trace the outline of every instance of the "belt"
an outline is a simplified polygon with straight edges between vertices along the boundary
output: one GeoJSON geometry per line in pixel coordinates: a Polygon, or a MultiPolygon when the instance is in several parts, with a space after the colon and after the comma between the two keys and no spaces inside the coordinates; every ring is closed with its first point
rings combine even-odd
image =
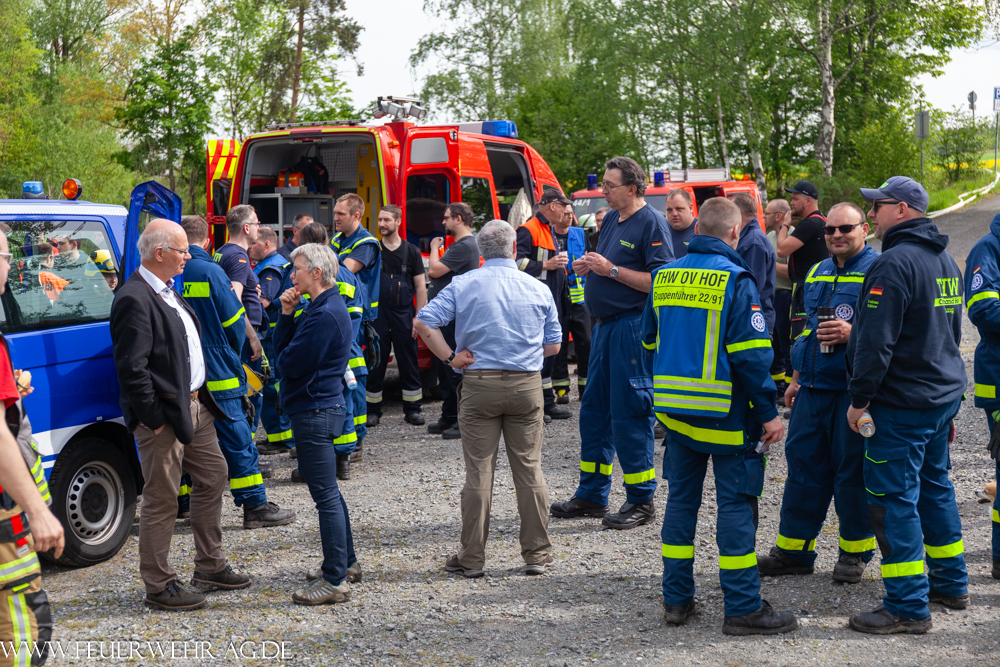
{"type": "Polygon", "coordinates": [[[539,375],[538,371],[531,372],[525,371],[518,371],[494,369],[484,369],[480,370],[465,370],[462,374],[466,377],[477,377],[481,379],[490,378],[527,377],[539,375]]]}
{"type": "Polygon", "coordinates": [[[197,400],[199,396],[199,392],[200,391],[196,390],[190,392],[190,400],[193,402],[197,400]]]}
{"type": "Polygon", "coordinates": [[[598,324],[604,325],[624,318],[641,315],[642,311],[636,310],[632,310],[613,315],[607,317],[595,318],[598,324]]]}

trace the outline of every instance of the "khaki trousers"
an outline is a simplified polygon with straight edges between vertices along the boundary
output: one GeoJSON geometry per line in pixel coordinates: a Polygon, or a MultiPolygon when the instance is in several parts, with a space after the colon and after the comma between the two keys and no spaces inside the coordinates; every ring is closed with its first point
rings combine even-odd
{"type": "Polygon", "coordinates": [[[148,594],[153,595],[163,591],[167,583],[178,577],[168,562],[168,556],[178,508],[178,491],[183,470],[190,474],[193,481],[190,496],[191,525],[196,549],[195,570],[204,573],[215,573],[224,569],[227,561],[222,551],[221,508],[228,477],[228,466],[219,446],[213,416],[199,399],[191,401],[191,413],[194,426],[194,439],[187,446],[178,441],[171,426],[167,424],[158,436],[142,423],[135,430],[141,467],[145,482],[142,495],[139,535],[140,572],[148,594]]]}
{"type": "Polygon", "coordinates": [[[477,371],[466,371],[459,388],[459,421],[466,467],[466,480],[461,495],[462,529],[459,562],[465,568],[482,569],[485,563],[485,546],[489,531],[491,501],[500,436],[503,435],[512,473],[521,523],[519,536],[522,556],[527,564],[543,561],[552,549],[547,531],[548,519],[548,493],[540,462],[543,439],[543,397],[540,373],[507,375],[499,377],[477,377],[477,371]]]}

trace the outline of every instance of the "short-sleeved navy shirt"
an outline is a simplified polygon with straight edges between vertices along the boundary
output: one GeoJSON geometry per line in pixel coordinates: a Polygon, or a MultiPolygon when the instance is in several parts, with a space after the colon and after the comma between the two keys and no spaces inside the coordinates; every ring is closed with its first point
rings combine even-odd
{"type": "Polygon", "coordinates": [[[252,326],[258,327],[262,324],[263,316],[263,310],[257,292],[258,279],[251,268],[250,261],[247,251],[238,245],[231,243],[226,243],[215,253],[214,259],[223,269],[231,281],[241,283],[243,287],[241,300],[247,317],[252,326]]]}
{"type": "MultiPolygon", "coordinates": [[[[619,223],[619,212],[613,210],[608,212],[603,220],[596,252],[610,261],[613,265],[637,271],[649,273],[674,259],[667,223],[663,215],[648,204],[624,221],[619,223]]],[[[636,290],[614,279],[592,273],[587,276],[585,286],[585,302],[588,312],[595,318],[609,317],[630,311],[641,312],[645,305],[649,293],[636,290]]]]}
{"type": "Polygon", "coordinates": [[[695,226],[698,218],[694,218],[690,226],[684,230],[678,231],[668,225],[668,231],[672,244],[672,249],[675,260],[686,256],[688,244],[695,234],[695,226]]]}

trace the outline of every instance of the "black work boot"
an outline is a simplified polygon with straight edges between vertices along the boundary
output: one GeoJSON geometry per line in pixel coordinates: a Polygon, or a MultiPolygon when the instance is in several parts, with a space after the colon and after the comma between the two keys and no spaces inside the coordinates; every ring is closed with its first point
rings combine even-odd
{"type": "Polygon", "coordinates": [[[358,442],[356,446],[354,451],[350,453],[350,463],[363,463],[363,446],[361,442],[358,442]]]}
{"type": "Polygon", "coordinates": [[[274,468],[272,463],[268,459],[260,458],[258,460],[258,469],[263,479],[271,479],[274,475],[274,468]]]}
{"type": "Polygon", "coordinates": [[[949,596],[932,589],[929,593],[929,602],[940,604],[948,608],[956,610],[964,610],[969,606],[970,598],[969,593],[955,596],[949,596]]]}
{"type": "Polygon", "coordinates": [[[266,527],[272,527],[284,525],[294,522],[296,517],[295,512],[287,509],[282,509],[276,504],[272,502],[266,502],[262,504],[254,507],[244,506],[244,529],[252,529],[266,527]]]}
{"type": "Polygon", "coordinates": [[[377,427],[380,422],[381,415],[369,413],[366,418],[366,427],[371,428],[377,427]]]}
{"type": "Polygon", "coordinates": [[[765,600],[757,611],[743,616],[724,616],[723,634],[740,636],[751,635],[769,635],[785,633],[796,630],[798,626],[796,617],[790,612],[773,610],[769,603],[765,600]]]}
{"type": "Polygon", "coordinates": [[[993,561],[992,566],[992,577],[995,579],[1000,579],[1000,562],[996,561],[993,561]]]}
{"type": "Polygon", "coordinates": [[[758,569],[761,576],[806,575],[814,573],[814,567],[810,565],[804,565],[796,561],[784,551],[775,546],[770,551],[768,556],[758,557],[758,569]]]}
{"type": "Polygon", "coordinates": [[[586,501],[574,496],[570,501],[553,503],[550,508],[550,514],[554,517],[564,518],[589,517],[604,517],[607,513],[608,509],[608,505],[600,505],[586,501]]]}
{"type": "Polygon", "coordinates": [[[905,619],[894,615],[882,605],[878,605],[873,611],[863,613],[849,618],[849,628],[860,632],[872,634],[895,634],[899,633],[912,634],[922,634],[928,632],[932,627],[932,620],[930,616],[922,619],[905,619]]]}
{"type": "Polygon", "coordinates": [[[351,473],[350,454],[336,454],[336,475],[338,480],[346,481],[351,479],[351,473]]]}
{"type": "Polygon", "coordinates": [[[179,611],[199,609],[205,605],[207,599],[202,594],[185,590],[179,586],[175,579],[167,583],[164,590],[156,594],[147,593],[145,601],[147,605],[171,611],[179,611]]]}
{"type": "Polygon", "coordinates": [[[605,515],[602,521],[602,525],[611,528],[619,530],[625,530],[640,526],[650,522],[655,518],[655,506],[651,499],[649,502],[638,504],[632,504],[627,502],[619,509],[618,513],[605,515]]]}
{"type": "Polygon", "coordinates": [[[543,423],[547,425],[551,423],[552,421],[552,417],[544,413],[543,418],[543,423]]]}
{"type": "Polygon", "coordinates": [[[689,617],[697,613],[695,601],[693,600],[685,605],[680,606],[674,605],[668,605],[664,602],[664,620],[667,624],[676,625],[683,625],[689,617]]]}
{"type": "Polygon", "coordinates": [[[427,429],[429,433],[441,435],[446,430],[457,424],[457,422],[447,421],[442,417],[436,422],[429,424],[427,429]]]}
{"type": "Polygon", "coordinates": [[[459,425],[456,424],[442,432],[442,439],[461,439],[461,433],[459,425]]]}
{"type": "Polygon", "coordinates": [[[834,581],[854,584],[860,582],[866,569],[867,565],[862,556],[855,554],[840,553],[832,575],[834,581]]]}
{"type": "Polygon", "coordinates": [[[258,452],[261,456],[280,454],[289,450],[289,448],[283,444],[279,443],[272,443],[266,440],[262,442],[257,442],[256,445],[258,452]]]}
{"type": "Polygon", "coordinates": [[[306,480],[298,468],[294,468],[291,473],[290,480],[293,483],[306,483],[306,480]]]}
{"type": "Polygon", "coordinates": [[[556,404],[564,405],[569,403],[570,401],[568,388],[564,389],[560,389],[556,390],[556,404]]]}
{"type": "Polygon", "coordinates": [[[563,419],[567,419],[571,418],[573,413],[567,409],[553,406],[545,410],[544,414],[556,420],[563,419]]]}
{"type": "Polygon", "coordinates": [[[425,420],[419,412],[412,413],[408,413],[404,415],[404,420],[405,422],[415,426],[422,426],[425,424],[425,420]]]}
{"type": "Polygon", "coordinates": [[[251,580],[248,574],[236,572],[228,563],[225,568],[219,572],[211,574],[202,573],[197,571],[194,572],[191,582],[192,586],[200,584],[209,587],[215,587],[225,589],[239,589],[251,586],[251,580]]]}

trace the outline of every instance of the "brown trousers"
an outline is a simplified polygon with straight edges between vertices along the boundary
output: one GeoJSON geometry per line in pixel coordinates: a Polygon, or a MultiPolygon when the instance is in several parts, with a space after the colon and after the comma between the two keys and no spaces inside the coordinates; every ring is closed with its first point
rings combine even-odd
{"type": "Polygon", "coordinates": [[[213,416],[197,398],[190,403],[195,438],[187,446],[179,442],[168,423],[158,435],[141,423],[134,432],[145,483],[142,494],[139,537],[140,572],[148,594],[153,595],[163,591],[168,582],[178,577],[168,562],[168,556],[178,508],[178,490],[183,470],[189,473],[192,479],[190,498],[191,525],[196,549],[195,570],[204,573],[215,573],[224,569],[227,562],[222,550],[221,514],[223,497],[228,477],[228,466],[219,446],[213,416]]]}
{"type": "Polygon", "coordinates": [[[527,564],[541,562],[549,553],[552,547],[547,533],[548,517],[548,493],[540,462],[543,439],[543,397],[540,373],[507,375],[503,377],[478,377],[478,371],[466,371],[459,388],[459,421],[466,467],[466,482],[461,494],[462,530],[459,563],[466,568],[482,569],[485,563],[485,546],[488,537],[493,486],[500,439],[503,435],[514,482],[521,525],[519,536],[522,556],[527,564]]]}

